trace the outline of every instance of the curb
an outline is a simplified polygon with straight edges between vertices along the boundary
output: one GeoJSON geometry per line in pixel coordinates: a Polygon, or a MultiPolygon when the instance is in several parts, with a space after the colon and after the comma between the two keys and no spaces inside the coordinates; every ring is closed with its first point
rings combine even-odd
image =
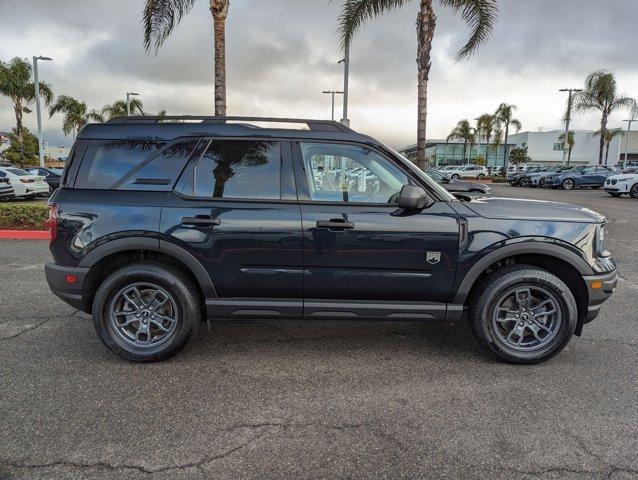
{"type": "Polygon", "coordinates": [[[0,230],[0,239],[17,240],[47,240],[51,239],[49,230],[0,230]]]}

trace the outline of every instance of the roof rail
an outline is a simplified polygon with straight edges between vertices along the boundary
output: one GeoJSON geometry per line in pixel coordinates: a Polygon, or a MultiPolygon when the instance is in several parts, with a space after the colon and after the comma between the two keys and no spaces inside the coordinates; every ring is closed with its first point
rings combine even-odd
{"type": "Polygon", "coordinates": [[[230,116],[219,116],[167,115],[165,116],[142,116],[116,117],[109,120],[105,123],[147,124],[152,123],[177,122],[181,121],[190,122],[200,120],[204,124],[224,124],[228,122],[258,122],[281,123],[293,123],[306,124],[310,130],[321,131],[330,131],[353,132],[350,128],[336,121],[330,120],[318,120],[304,119],[282,118],[258,117],[230,116]]]}

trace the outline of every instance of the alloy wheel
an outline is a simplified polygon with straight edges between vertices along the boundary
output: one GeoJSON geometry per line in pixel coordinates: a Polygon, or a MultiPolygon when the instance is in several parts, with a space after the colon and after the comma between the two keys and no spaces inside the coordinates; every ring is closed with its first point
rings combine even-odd
{"type": "Polygon", "coordinates": [[[638,199],[638,183],[637,183],[633,185],[630,191],[630,196],[633,198],[638,199]]]}
{"type": "Polygon", "coordinates": [[[575,184],[574,180],[570,179],[567,179],[563,181],[563,187],[565,190],[569,190],[574,189],[575,185],[575,184]]]}
{"type": "Polygon", "coordinates": [[[172,337],[176,329],[179,319],[177,304],[172,295],[160,286],[150,283],[138,282],[124,287],[115,294],[109,308],[109,320],[113,329],[122,340],[130,345],[140,348],[154,347],[165,342],[172,337]]]}
{"type": "Polygon", "coordinates": [[[498,300],[493,314],[492,323],[497,339],[503,346],[518,351],[527,352],[537,350],[546,346],[556,337],[562,322],[562,316],[559,302],[556,296],[544,288],[533,286],[519,286],[505,292],[498,300]]]}

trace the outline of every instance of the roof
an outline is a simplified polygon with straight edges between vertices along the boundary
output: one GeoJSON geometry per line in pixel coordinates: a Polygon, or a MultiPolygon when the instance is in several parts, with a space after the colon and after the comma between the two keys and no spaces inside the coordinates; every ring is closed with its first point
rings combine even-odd
{"type": "Polygon", "coordinates": [[[260,137],[338,140],[347,140],[378,144],[378,142],[370,137],[358,133],[346,126],[335,121],[299,119],[250,117],[167,116],[139,117],[131,117],[115,118],[105,123],[97,124],[87,124],[78,134],[78,139],[120,139],[143,138],[169,141],[180,137],[199,136],[260,137]],[[308,129],[285,128],[284,124],[305,124],[308,129]],[[255,123],[275,123],[274,127],[262,128],[255,123]],[[276,124],[283,124],[278,128],[276,124]]]}

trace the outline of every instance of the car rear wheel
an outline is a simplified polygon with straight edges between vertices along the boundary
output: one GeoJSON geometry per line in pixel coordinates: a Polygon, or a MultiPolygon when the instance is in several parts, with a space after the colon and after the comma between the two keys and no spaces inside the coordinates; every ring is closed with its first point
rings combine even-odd
{"type": "Polygon", "coordinates": [[[565,190],[573,190],[575,187],[575,181],[572,179],[565,179],[562,183],[562,188],[565,190]]]}
{"type": "Polygon", "coordinates": [[[452,180],[457,180],[461,177],[457,174],[453,174],[451,177],[452,180]]]}
{"type": "Polygon", "coordinates": [[[577,307],[572,293],[562,280],[545,270],[533,266],[515,265],[500,269],[487,276],[482,282],[481,288],[473,294],[470,304],[470,321],[473,332],[480,344],[502,361],[520,364],[531,364],[543,362],[560,352],[569,342],[576,328],[577,316],[577,307]]]}
{"type": "Polygon", "coordinates": [[[638,199],[638,183],[637,183],[633,185],[630,190],[630,196],[635,199],[638,199]]]}
{"type": "Polygon", "coordinates": [[[196,285],[179,271],[156,263],[136,263],[124,267],[111,274],[101,285],[97,291],[93,303],[93,319],[95,329],[101,341],[112,351],[127,360],[135,362],[152,362],[167,359],[179,351],[194,335],[202,319],[201,300],[196,285]]]}
{"type": "Polygon", "coordinates": [[[484,179],[485,177],[485,175],[483,174],[478,174],[477,177],[477,179],[484,179]]]}

